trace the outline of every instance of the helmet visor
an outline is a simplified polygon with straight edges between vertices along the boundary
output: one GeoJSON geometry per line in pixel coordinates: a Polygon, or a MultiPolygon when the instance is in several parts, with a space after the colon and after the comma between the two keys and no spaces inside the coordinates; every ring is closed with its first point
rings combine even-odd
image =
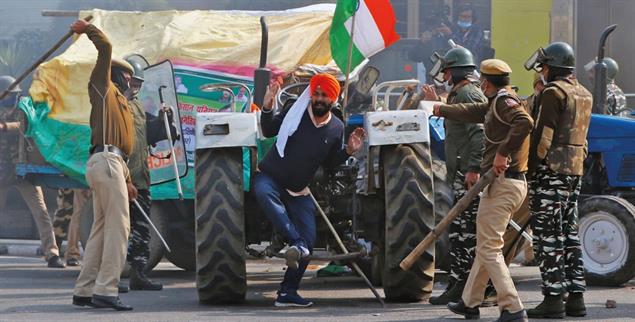
{"type": "Polygon", "coordinates": [[[545,61],[546,56],[543,49],[541,48],[540,48],[534,52],[527,60],[524,64],[525,69],[528,70],[534,70],[539,73],[542,69],[542,65],[545,61]]]}
{"type": "Polygon", "coordinates": [[[441,82],[443,82],[443,72],[442,74],[444,63],[443,58],[439,54],[435,52],[430,58],[433,63],[433,65],[429,73],[430,76],[437,80],[441,82]]]}

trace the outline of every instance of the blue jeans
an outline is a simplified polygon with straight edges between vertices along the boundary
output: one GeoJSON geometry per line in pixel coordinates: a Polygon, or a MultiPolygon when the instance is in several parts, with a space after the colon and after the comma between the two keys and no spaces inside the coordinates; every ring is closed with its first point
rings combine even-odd
{"type": "MultiPolygon", "coordinates": [[[[291,196],[283,187],[276,183],[274,179],[263,173],[257,173],[254,179],[253,190],[257,200],[262,210],[272,224],[275,230],[283,235],[291,245],[305,245],[312,252],[316,237],[315,213],[316,209],[314,204],[310,196],[291,196]]],[[[298,264],[298,269],[287,268],[280,290],[281,293],[292,293],[297,291],[301,280],[309,261],[302,258],[298,264]]]]}

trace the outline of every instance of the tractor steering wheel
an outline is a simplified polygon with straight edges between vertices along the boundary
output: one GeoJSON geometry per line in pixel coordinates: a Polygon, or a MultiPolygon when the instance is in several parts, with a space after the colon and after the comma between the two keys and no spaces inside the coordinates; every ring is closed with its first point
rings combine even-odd
{"type": "Polygon", "coordinates": [[[310,84],[306,82],[300,83],[294,83],[286,86],[281,89],[278,93],[276,97],[277,108],[282,108],[288,99],[297,99],[306,88],[310,84]]]}

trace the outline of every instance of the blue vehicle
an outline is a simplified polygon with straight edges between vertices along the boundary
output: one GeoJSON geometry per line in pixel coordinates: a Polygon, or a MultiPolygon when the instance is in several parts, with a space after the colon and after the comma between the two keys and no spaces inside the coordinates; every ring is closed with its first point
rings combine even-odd
{"type": "Polygon", "coordinates": [[[582,247],[587,283],[591,285],[618,286],[627,282],[635,276],[635,202],[635,119],[605,114],[607,75],[607,67],[603,61],[606,38],[617,26],[613,25],[606,28],[600,39],[600,44],[595,67],[595,75],[593,113],[587,138],[589,155],[585,161],[585,171],[579,206],[579,233],[582,247]]]}

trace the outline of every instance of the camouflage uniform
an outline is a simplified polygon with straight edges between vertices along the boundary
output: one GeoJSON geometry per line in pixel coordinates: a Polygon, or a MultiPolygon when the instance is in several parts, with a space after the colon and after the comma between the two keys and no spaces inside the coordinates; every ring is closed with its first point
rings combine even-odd
{"type": "MultiPolygon", "coordinates": [[[[128,166],[130,170],[132,182],[138,190],[138,196],[137,200],[147,215],[150,216],[150,209],[151,201],[149,189],[150,183],[148,164],[147,163],[148,155],[146,135],[146,118],[145,111],[136,97],[129,101],[134,118],[135,140],[134,147],[129,159],[128,166]]],[[[134,203],[130,203],[130,215],[131,231],[128,250],[127,260],[133,268],[142,272],[145,268],[150,254],[149,243],[151,238],[149,224],[140,211],[134,203]]]]}
{"type": "Polygon", "coordinates": [[[581,254],[581,246],[578,234],[578,221],[577,200],[580,192],[583,161],[586,155],[586,136],[590,120],[592,101],[591,94],[572,77],[558,79],[548,84],[542,94],[538,122],[533,134],[531,152],[531,162],[534,170],[530,184],[530,206],[532,213],[532,222],[534,251],[539,264],[543,282],[542,286],[543,296],[557,296],[567,291],[573,293],[585,291],[584,269],[581,254]]]}
{"type": "Polygon", "coordinates": [[[73,200],[74,196],[73,189],[59,189],[57,195],[57,208],[54,215],[54,219],[53,223],[54,231],[58,248],[61,248],[62,241],[67,239],[69,226],[71,219],[73,211],[73,200]]]}
{"type": "MultiPolygon", "coordinates": [[[[627,101],[626,102],[626,97],[621,89],[616,85],[615,81],[610,81],[607,85],[607,99],[605,109],[609,115],[623,115],[619,111],[625,110],[627,101]]],[[[628,114],[622,116],[630,116],[630,111],[628,111],[628,114]]]]}
{"type": "MultiPolygon", "coordinates": [[[[449,235],[450,247],[449,252],[452,259],[450,266],[450,275],[447,282],[451,286],[458,282],[465,282],[468,276],[474,260],[476,243],[476,218],[480,197],[477,197],[462,214],[458,216],[452,222],[449,229],[449,235]]],[[[464,196],[467,192],[465,184],[465,177],[462,173],[457,173],[456,178],[453,184],[453,190],[455,194],[455,202],[464,196]]]]}
{"type": "MultiPolygon", "coordinates": [[[[467,191],[465,184],[465,173],[470,172],[480,173],[480,165],[484,148],[483,137],[483,125],[463,122],[446,119],[444,123],[446,133],[445,152],[447,172],[447,182],[452,184],[456,203],[467,191]]],[[[476,218],[479,202],[478,196],[463,213],[452,222],[449,229],[450,255],[452,259],[450,266],[450,276],[448,280],[449,286],[466,281],[474,260],[476,243],[476,218]]],[[[467,103],[485,103],[487,99],[476,85],[467,81],[455,87],[448,96],[448,104],[467,103]]]]}

